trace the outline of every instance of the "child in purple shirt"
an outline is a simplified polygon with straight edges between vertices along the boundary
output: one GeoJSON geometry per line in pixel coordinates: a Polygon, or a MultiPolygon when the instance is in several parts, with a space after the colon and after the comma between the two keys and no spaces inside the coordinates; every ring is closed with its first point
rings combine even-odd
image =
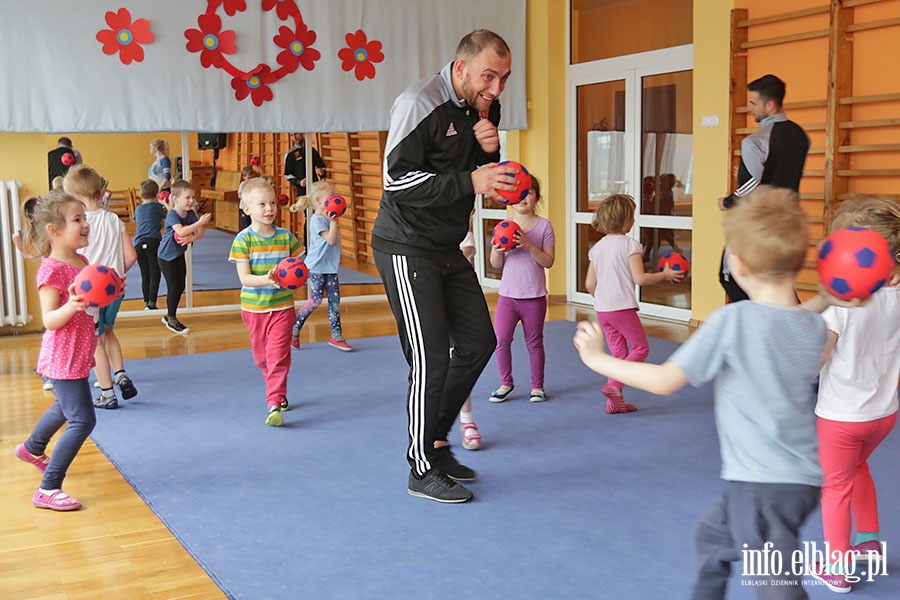
{"type": "Polygon", "coordinates": [[[521,321],[530,360],[531,380],[530,401],[539,402],[546,400],[544,389],[544,374],[545,354],[543,344],[543,332],[547,306],[546,269],[552,267],[555,259],[555,238],[552,225],[549,220],[535,214],[535,207],[541,199],[539,180],[532,174],[532,186],[526,198],[513,206],[514,213],[513,219],[522,229],[514,235],[518,246],[508,251],[496,245],[492,246],[490,258],[492,266],[503,269],[494,325],[497,342],[495,354],[502,384],[489,397],[490,402],[504,402],[514,390],[512,371],[511,344],[516,324],[521,321]]]}

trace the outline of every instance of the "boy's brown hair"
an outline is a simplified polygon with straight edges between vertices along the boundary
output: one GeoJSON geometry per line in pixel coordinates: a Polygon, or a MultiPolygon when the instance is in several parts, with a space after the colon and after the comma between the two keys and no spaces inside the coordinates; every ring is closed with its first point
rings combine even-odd
{"type": "Polygon", "coordinates": [[[70,168],[63,180],[63,188],[66,193],[74,196],[80,199],[91,199],[99,197],[106,188],[107,181],[94,169],[84,164],[80,164],[70,168]]]}
{"type": "Polygon", "coordinates": [[[878,198],[860,198],[845,201],[840,204],[837,210],[831,226],[831,232],[852,226],[869,228],[878,233],[887,240],[891,248],[896,266],[900,266],[900,205],[897,201],[878,198]]]}
{"type": "Polygon", "coordinates": [[[170,189],[170,194],[173,199],[182,195],[185,191],[190,190],[195,190],[194,186],[192,185],[190,181],[184,179],[180,179],[173,183],[170,189]]]}
{"type": "Polygon", "coordinates": [[[631,196],[623,194],[614,194],[601,201],[595,211],[591,225],[597,231],[604,234],[619,233],[623,232],[626,226],[634,217],[636,203],[631,196]]]}
{"type": "Polygon", "coordinates": [[[241,174],[242,179],[247,179],[251,177],[254,173],[254,168],[251,166],[247,166],[242,169],[241,174]]]}
{"type": "Polygon", "coordinates": [[[140,185],[140,195],[143,200],[156,200],[159,192],[159,186],[153,179],[144,179],[140,185]]]}
{"type": "Polygon", "coordinates": [[[728,250],[740,257],[754,276],[793,277],[800,271],[809,250],[808,217],[800,206],[798,193],[788,189],[769,186],[759,186],[725,213],[723,225],[728,250]]]}

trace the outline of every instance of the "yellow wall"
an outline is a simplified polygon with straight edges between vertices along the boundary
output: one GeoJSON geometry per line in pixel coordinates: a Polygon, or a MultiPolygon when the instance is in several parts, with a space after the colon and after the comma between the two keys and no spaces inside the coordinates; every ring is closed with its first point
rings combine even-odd
{"type": "Polygon", "coordinates": [[[721,229],[721,216],[715,201],[730,191],[728,146],[730,126],[729,115],[730,61],[730,13],[734,3],[730,0],[694,0],[694,76],[693,116],[694,126],[694,177],[692,293],[692,318],[701,322],[724,303],[724,294],[718,282],[719,266],[724,239],[721,229]],[[700,128],[700,122],[703,115],[718,115],[719,125],[713,128],[700,128]]]}

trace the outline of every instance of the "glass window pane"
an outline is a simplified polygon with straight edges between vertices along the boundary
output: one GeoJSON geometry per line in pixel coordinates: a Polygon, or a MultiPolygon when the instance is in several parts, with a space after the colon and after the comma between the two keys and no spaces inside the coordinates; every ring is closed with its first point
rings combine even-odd
{"type": "Polygon", "coordinates": [[[579,292],[588,293],[585,284],[585,278],[589,264],[588,255],[589,250],[595,243],[601,239],[602,235],[598,232],[589,224],[577,224],[577,277],[576,288],[579,292]]]}
{"type": "Polygon", "coordinates": [[[671,283],[665,282],[650,286],[639,287],[639,298],[641,302],[686,309],[691,309],[691,273],[689,268],[692,256],[692,231],[686,230],[642,227],[640,231],[643,250],[643,259],[646,272],[659,272],[659,262],[665,261],[667,257],[671,258],[670,267],[676,268],[677,257],[669,257],[672,252],[676,252],[682,255],[688,263],[688,273],[684,280],[678,283],[671,283]]]}
{"type": "Polygon", "coordinates": [[[495,219],[487,218],[483,220],[484,242],[484,251],[481,258],[484,268],[484,277],[488,279],[501,280],[502,270],[492,266],[490,262],[490,254],[492,246],[492,234],[494,226],[499,223],[502,219],[495,219]]]}
{"type": "Polygon", "coordinates": [[[693,43],[693,0],[571,0],[571,64],[586,62],[693,43]]]}
{"type": "Polygon", "coordinates": [[[577,91],[577,212],[592,212],[600,201],[612,194],[624,192],[627,184],[625,176],[625,80],[607,82],[578,86],[577,91]]]}
{"type": "Polygon", "coordinates": [[[692,107],[692,70],[642,77],[642,185],[640,213],[645,215],[692,216],[692,168],[693,164],[692,107]]]}

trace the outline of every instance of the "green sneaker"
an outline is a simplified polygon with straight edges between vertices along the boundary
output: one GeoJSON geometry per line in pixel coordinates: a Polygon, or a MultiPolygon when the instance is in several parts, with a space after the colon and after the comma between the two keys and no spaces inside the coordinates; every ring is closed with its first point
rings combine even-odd
{"type": "Polygon", "coordinates": [[[268,413],[265,422],[268,426],[278,427],[283,424],[283,419],[280,408],[278,405],[269,407],[268,413]]]}

